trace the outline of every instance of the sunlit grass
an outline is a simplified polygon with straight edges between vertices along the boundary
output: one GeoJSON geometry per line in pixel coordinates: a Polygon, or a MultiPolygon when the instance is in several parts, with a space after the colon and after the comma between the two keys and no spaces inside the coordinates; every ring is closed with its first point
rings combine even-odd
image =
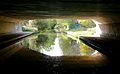
{"type": "Polygon", "coordinates": [[[71,30],[65,31],[66,33],[71,35],[75,37],[84,36],[96,36],[96,28],[89,28],[85,31],[79,31],[71,30]]]}

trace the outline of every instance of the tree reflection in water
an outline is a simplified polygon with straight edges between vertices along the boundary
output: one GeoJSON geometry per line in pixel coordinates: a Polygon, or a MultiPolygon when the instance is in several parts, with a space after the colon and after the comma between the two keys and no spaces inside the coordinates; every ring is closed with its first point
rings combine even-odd
{"type": "Polygon", "coordinates": [[[100,53],[86,45],[81,41],[77,42],[79,41],[74,40],[66,35],[67,34],[58,33],[60,34],[40,34],[31,36],[25,39],[24,39],[22,43],[24,47],[29,48],[32,50],[34,50],[47,55],[52,56],[96,56],[96,54],[100,54],[100,53]]]}

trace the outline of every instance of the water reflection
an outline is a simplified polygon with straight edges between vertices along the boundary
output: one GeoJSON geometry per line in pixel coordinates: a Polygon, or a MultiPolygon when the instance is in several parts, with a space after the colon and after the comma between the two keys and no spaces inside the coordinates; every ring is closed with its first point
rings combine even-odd
{"type": "Polygon", "coordinates": [[[60,47],[59,43],[59,39],[60,38],[56,37],[54,43],[54,45],[51,45],[49,51],[45,51],[47,50],[43,48],[41,48],[40,52],[51,56],[62,56],[63,54],[62,49],[60,47]]]}
{"type": "Polygon", "coordinates": [[[30,48],[31,49],[47,55],[52,56],[97,56],[101,54],[97,51],[84,44],[82,41],[77,41],[69,37],[65,34],[37,34],[39,35],[34,35],[27,38],[23,40],[22,45],[27,48],[30,48]]]}

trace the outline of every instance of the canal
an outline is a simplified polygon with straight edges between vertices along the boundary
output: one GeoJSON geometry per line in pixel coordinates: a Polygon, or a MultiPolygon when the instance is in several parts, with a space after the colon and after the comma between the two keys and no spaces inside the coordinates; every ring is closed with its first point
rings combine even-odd
{"type": "Polygon", "coordinates": [[[81,41],[66,34],[62,33],[40,33],[38,34],[34,34],[32,35],[22,39],[14,44],[3,49],[2,50],[4,54],[0,56],[0,65],[2,69],[6,70],[6,68],[9,69],[16,70],[14,69],[21,70],[25,70],[27,69],[29,71],[38,71],[43,73],[60,74],[66,73],[71,74],[85,73],[90,74],[96,73],[96,74],[102,71],[102,72],[106,71],[106,68],[108,64],[108,58],[104,55],[96,50],[86,45],[81,41]],[[11,68],[12,67],[14,68],[11,68]]]}
{"type": "Polygon", "coordinates": [[[98,51],[93,49],[90,47],[86,45],[81,41],[78,39],[76,40],[72,38],[66,34],[62,33],[46,33],[42,34],[36,34],[28,37],[22,40],[22,43],[23,47],[28,48],[35,51],[42,53],[49,56],[97,56],[101,55],[98,51]]]}

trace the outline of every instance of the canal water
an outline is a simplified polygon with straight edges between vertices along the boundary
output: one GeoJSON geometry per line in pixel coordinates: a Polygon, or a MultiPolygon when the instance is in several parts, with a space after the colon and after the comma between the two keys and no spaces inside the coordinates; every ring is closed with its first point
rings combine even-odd
{"type": "Polygon", "coordinates": [[[22,45],[26,48],[30,48],[28,49],[32,50],[42,53],[46,55],[53,56],[98,56],[101,54],[96,50],[95,50],[90,47],[86,45],[81,41],[78,39],[76,40],[66,34],[62,33],[45,33],[47,34],[43,33],[45,34],[39,34],[33,35],[24,39],[22,42],[22,45]]]}

